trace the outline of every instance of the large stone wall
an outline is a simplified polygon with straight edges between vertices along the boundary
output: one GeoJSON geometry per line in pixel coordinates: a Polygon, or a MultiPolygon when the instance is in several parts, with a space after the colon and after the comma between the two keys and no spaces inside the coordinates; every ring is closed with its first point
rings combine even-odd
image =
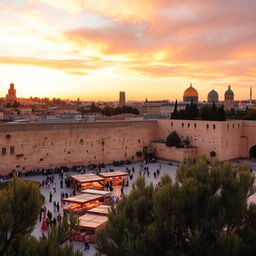
{"type": "Polygon", "coordinates": [[[10,124],[0,125],[0,172],[4,172],[14,170],[29,170],[34,168],[53,167],[63,165],[70,165],[96,163],[103,162],[108,163],[117,160],[129,160],[136,159],[136,151],[142,151],[144,146],[148,146],[151,140],[156,139],[156,121],[125,121],[121,122],[83,123],[57,124],[10,124]],[[6,149],[6,154],[3,154],[3,149],[6,149]],[[11,153],[12,147],[14,148],[14,153],[11,153]]]}
{"type": "Polygon", "coordinates": [[[158,139],[165,139],[172,131],[176,131],[184,140],[187,136],[190,141],[192,146],[196,146],[198,148],[198,152],[204,154],[210,159],[210,152],[215,151],[218,158],[222,161],[236,158],[240,157],[240,141],[242,134],[242,121],[227,121],[223,122],[219,121],[208,121],[186,120],[158,120],[158,139]]]}
{"type": "Polygon", "coordinates": [[[142,151],[144,146],[149,146],[152,140],[165,139],[173,131],[177,131],[180,136],[184,139],[188,137],[192,145],[197,147],[199,153],[203,153],[210,159],[210,151],[215,151],[218,157],[221,161],[243,157],[249,157],[249,151],[252,146],[256,145],[256,121],[227,121],[223,122],[213,121],[173,120],[168,120],[136,121],[100,122],[92,123],[49,124],[0,124],[0,173],[5,173],[14,170],[28,170],[36,168],[51,167],[63,165],[70,165],[96,163],[103,162],[108,163],[117,160],[136,160],[136,151],[142,151]]]}

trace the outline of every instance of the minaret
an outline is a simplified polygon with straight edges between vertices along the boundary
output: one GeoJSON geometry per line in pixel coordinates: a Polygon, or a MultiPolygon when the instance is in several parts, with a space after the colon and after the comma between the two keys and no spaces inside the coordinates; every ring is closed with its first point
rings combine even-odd
{"type": "Polygon", "coordinates": [[[250,107],[252,107],[252,87],[250,87],[250,107]]]}

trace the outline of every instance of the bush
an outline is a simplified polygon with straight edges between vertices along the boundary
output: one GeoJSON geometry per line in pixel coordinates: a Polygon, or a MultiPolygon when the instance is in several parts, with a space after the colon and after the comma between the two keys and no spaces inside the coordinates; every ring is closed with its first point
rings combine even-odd
{"type": "Polygon", "coordinates": [[[181,146],[181,140],[179,136],[176,131],[174,131],[167,137],[166,144],[167,146],[172,147],[172,146],[177,147],[181,146]]]}
{"type": "Polygon", "coordinates": [[[142,157],[142,153],[143,152],[139,151],[137,152],[136,153],[137,158],[138,157],[142,157]]]}

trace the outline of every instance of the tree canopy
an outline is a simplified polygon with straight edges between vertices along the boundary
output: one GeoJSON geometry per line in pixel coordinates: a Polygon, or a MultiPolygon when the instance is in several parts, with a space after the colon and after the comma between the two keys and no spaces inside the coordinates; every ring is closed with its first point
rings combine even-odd
{"type": "Polygon", "coordinates": [[[98,255],[113,256],[150,256],[161,255],[166,256],[173,255],[177,256],[220,255],[235,255],[239,256],[246,255],[254,255],[256,247],[256,205],[248,202],[248,198],[255,193],[254,177],[250,172],[248,166],[244,165],[234,168],[228,163],[222,164],[215,159],[209,166],[204,157],[199,157],[194,164],[190,159],[186,161],[178,168],[175,182],[167,174],[162,178],[160,186],[155,188],[152,184],[146,186],[144,178],[140,178],[136,181],[130,194],[120,201],[110,214],[108,227],[103,231],[97,234],[97,249],[98,255]]]}
{"type": "Polygon", "coordinates": [[[166,145],[170,147],[174,146],[175,147],[179,147],[181,144],[181,140],[179,136],[176,131],[172,131],[174,132],[170,133],[166,140],[166,145]]]}
{"type": "Polygon", "coordinates": [[[225,121],[226,119],[225,111],[223,105],[219,107],[215,106],[215,102],[210,106],[202,106],[199,110],[197,104],[192,102],[189,104],[187,104],[184,110],[182,109],[178,110],[177,100],[176,99],[174,110],[171,116],[172,119],[193,120],[199,120],[220,121],[225,121]]]}
{"type": "Polygon", "coordinates": [[[62,246],[64,242],[72,237],[77,230],[77,220],[72,218],[68,219],[64,218],[63,222],[55,228],[51,229],[48,235],[43,239],[39,240],[32,236],[31,233],[33,231],[38,219],[40,209],[43,202],[43,198],[40,192],[39,186],[36,182],[26,181],[14,177],[13,180],[3,187],[0,191],[0,255],[3,256],[45,256],[69,256],[81,256],[81,253],[74,251],[72,245],[68,245],[62,246]]]}

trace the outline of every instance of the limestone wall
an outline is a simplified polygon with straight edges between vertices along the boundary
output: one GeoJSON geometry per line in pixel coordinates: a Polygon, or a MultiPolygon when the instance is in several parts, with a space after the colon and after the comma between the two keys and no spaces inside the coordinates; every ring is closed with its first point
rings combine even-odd
{"type": "Polygon", "coordinates": [[[144,146],[148,146],[151,140],[156,139],[156,121],[123,121],[121,122],[87,123],[53,124],[10,124],[0,125],[0,172],[4,172],[14,170],[29,170],[33,168],[52,167],[63,165],[86,164],[103,162],[108,163],[117,160],[129,160],[136,159],[136,151],[142,151],[144,146]]]}
{"type": "Polygon", "coordinates": [[[218,158],[222,161],[240,157],[240,138],[242,134],[242,121],[227,121],[223,122],[219,121],[176,120],[158,120],[158,135],[159,139],[166,139],[169,134],[173,131],[175,131],[180,135],[183,140],[188,137],[190,141],[192,146],[196,146],[198,148],[198,152],[204,154],[210,159],[210,152],[215,151],[218,158]]]}
{"type": "Polygon", "coordinates": [[[195,159],[195,158],[197,154],[197,148],[183,148],[167,147],[165,144],[156,142],[152,142],[151,145],[156,151],[156,157],[161,159],[168,160],[179,161],[179,162],[184,160],[186,158],[190,158],[195,159]]]}

